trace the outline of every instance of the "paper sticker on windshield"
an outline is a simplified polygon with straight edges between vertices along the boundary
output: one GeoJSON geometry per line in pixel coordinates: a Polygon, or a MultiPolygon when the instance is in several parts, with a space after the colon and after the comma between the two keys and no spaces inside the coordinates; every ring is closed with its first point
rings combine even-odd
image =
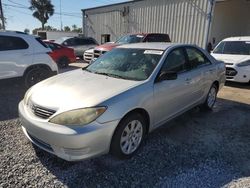
{"type": "Polygon", "coordinates": [[[148,54],[161,55],[163,54],[163,51],[155,50],[146,50],[145,49],[144,54],[148,54]]]}
{"type": "Polygon", "coordinates": [[[136,37],[143,38],[145,36],[141,35],[136,35],[136,37]]]}

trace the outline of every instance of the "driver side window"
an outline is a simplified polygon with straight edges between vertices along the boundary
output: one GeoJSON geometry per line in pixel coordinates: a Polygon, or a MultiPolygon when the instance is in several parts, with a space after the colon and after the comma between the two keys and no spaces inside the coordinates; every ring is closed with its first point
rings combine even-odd
{"type": "Polygon", "coordinates": [[[172,71],[178,73],[188,70],[187,64],[186,63],[186,59],[183,48],[177,48],[179,49],[175,49],[169,53],[166,59],[164,65],[163,63],[162,71],[167,71],[165,72],[172,71]]]}

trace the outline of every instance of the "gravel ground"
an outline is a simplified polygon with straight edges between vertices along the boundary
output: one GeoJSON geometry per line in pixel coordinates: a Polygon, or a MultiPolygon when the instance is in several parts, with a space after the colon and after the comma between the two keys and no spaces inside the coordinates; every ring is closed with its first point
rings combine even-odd
{"type": "Polygon", "coordinates": [[[34,146],[27,140],[22,132],[17,110],[18,103],[22,98],[25,92],[20,86],[12,84],[0,85],[0,172],[1,176],[0,181],[0,187],[161,187],[250,187],[250,98],[250,87],[246,85],[231,84],[223,88],[219,95],[219,99],[213,112],[204,112],[196,108],[186,113],[180,117],[168,123],[169,126],[163,126],[152,133],[145,139],[144,146],[140,150],[136,156],[131,159],[120,161],[107,154],[101,157],[80,162],[67,162],[45,152],[34,146]]]}

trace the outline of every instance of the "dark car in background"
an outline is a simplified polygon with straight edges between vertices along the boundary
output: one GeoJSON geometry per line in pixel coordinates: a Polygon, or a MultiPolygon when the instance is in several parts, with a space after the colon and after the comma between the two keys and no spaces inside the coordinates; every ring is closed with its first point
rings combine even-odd
{"type": "Polygon", "coordinates": [[[56,42],[54,43],[60,44],[60,45],[68,47],[73,48],[76,56],[82,58],[82,56],[85,50],[98,46],[98,44],[96,40],[94,38],[90,37],[63,37],[54,41],[56,42]]]}

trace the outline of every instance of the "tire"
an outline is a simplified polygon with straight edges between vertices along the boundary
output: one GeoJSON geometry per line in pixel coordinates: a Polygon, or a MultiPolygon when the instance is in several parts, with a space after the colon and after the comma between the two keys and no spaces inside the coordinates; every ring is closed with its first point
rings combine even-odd
{"type": "Polygon", "coordinates": [[[24,83],[26,88],[28,88],[45,79],[49,77],[50,77],[50,71],[48,69],[44,68],[33,68],[31,69],[25,73],[24,78],[24,83]]]}
{"type": "Polygon", "coordinates": [[[68,67],[70,61],[69,60],[67,57],[63,57],[59,59],[58,62],[58,67],[60,68],[64,68],[68,67]]]}
{"type": "Polygon", "coordinates": [[[203,104],[202,107],[203,105],[203,109],[208,110],[212,110],[216,101],[217,97],[218,89],[216,85],[214,84],[213,84],[210,89],[207,96],[206,100],[203,104]]]}
{"type": "Polygon", "coordinates": [[[138,113],[134,113],[127,116],[123,119],[122,119],[117,128],[113,136],[111,144],[111,154],[118,158],[123,159],[131,158],[138,150],[140,147],[143,140],[145,136],[146,130],[146,122],[143,116],[138,113]]]}

